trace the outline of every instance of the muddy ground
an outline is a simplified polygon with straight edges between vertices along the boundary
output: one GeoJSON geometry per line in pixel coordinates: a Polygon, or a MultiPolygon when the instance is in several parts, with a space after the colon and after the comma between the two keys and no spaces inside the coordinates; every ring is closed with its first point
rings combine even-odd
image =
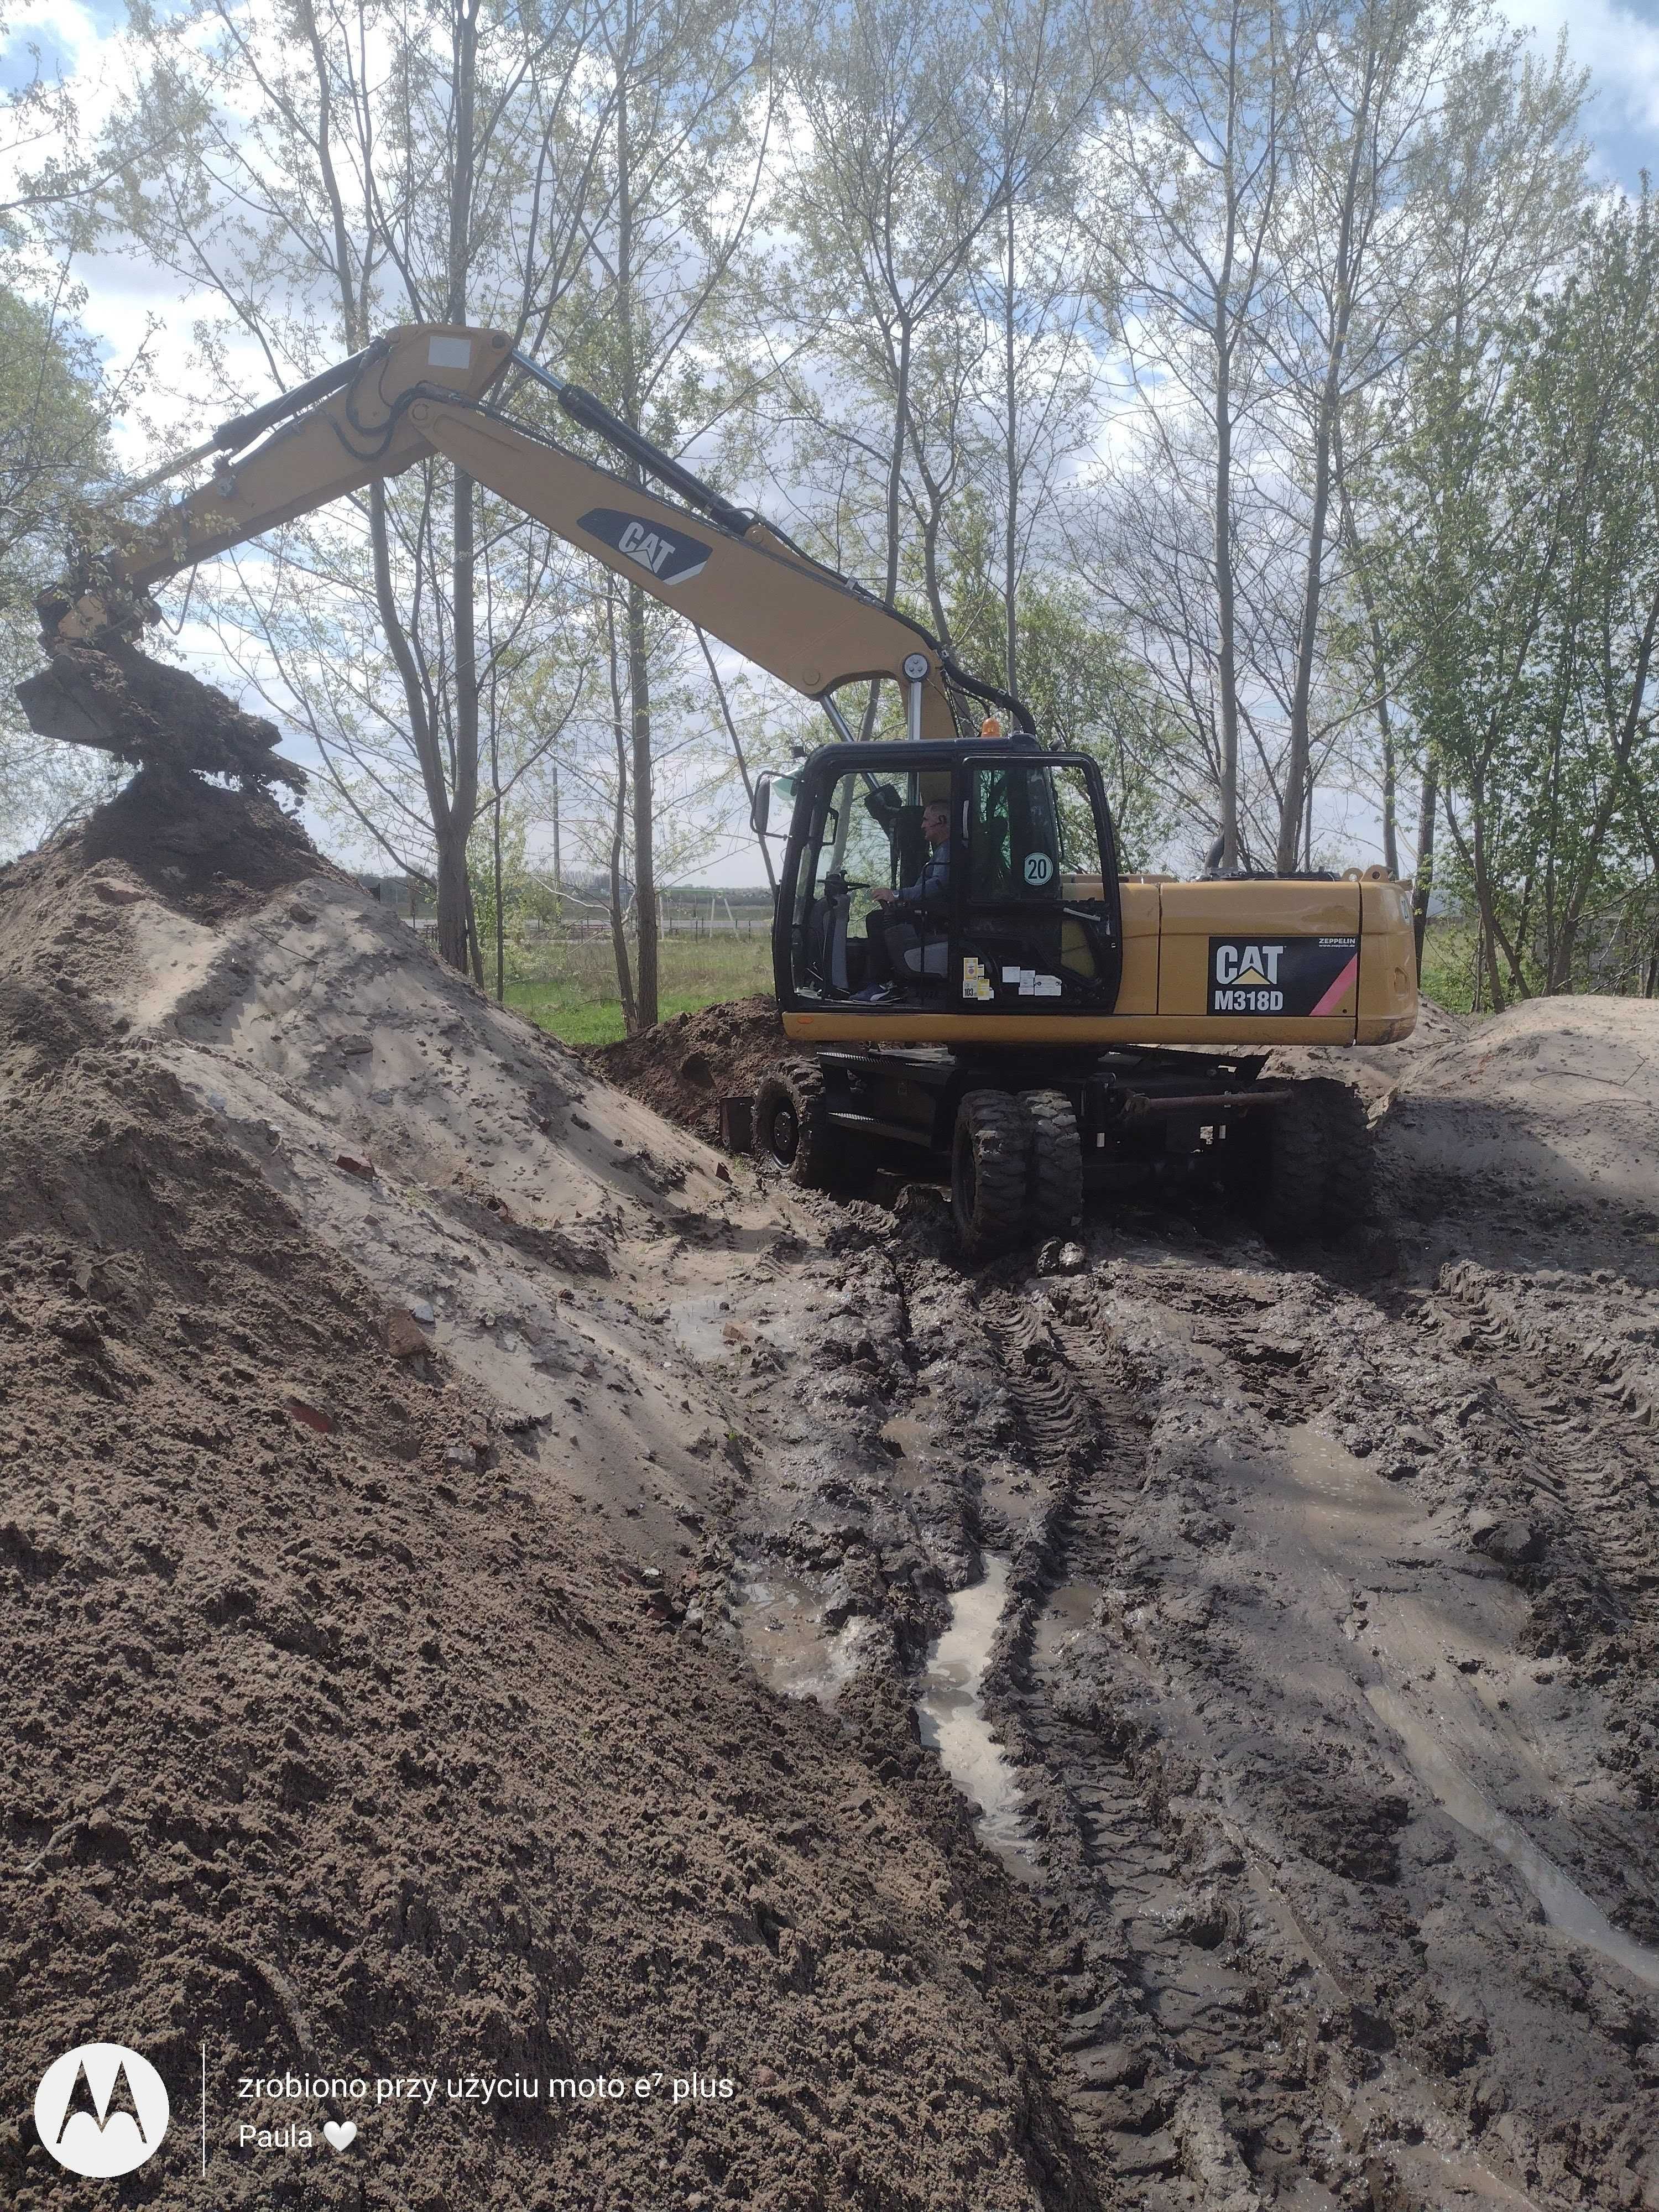
{"type": "MultiPolygon", "coordinates": [[[[720,1021],[752,1042],[764,1007],[670,1026],[606,1069],[682,1117],[669,1122],[449,975],[257,798],[204,805],[196,851],[160,848],[142,787],[90,828],[0,875],[0,1548],[9,1760],[0,1975],[9,2018],[0,2169],[19,2204],[790,2207],[1659,2206],[1659,1696],[1653,1685],[1659,1316],[1659,1009],[1566,1000],[1357,1058],[1382,1164],[1380,1218],[1338,1245],[1275,1249],[1221,1212],[1132,1207],[1090,1215],[1075,1255],[963,1271],[925,1189],[887,1209],[802,1198],[700,1141],[714,1087],[684,1070],[720,1021]],[[239,2145],[238,2072],[554,2076],[730,2080],[730,2098],[370,2106],[349,2154],[239,2145]],[[47,2161],[24,2114],[46,2061],[94,2032],[147,2050],[185,2100],[177,2140],[125,2184],[76,2185],[47,2161]],[[922,1735],[943,1741],[993,1812],[983,1842],[922,1735]],[[978,1687],[943,1726],[937,1638],[978,1687]],[[194,2081],[210,2051],[210,2175],[198,2173],[194,2081]]],[[[306,2100],[258,2108],[264,2125],[341,2116],[306,2100]]]]}

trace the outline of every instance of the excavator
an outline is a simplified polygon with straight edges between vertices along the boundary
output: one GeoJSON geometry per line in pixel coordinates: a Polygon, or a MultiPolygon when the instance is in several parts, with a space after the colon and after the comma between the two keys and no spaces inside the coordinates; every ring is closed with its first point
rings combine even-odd
{"type": "Polygon", "coordinates": [[[1072,1229],[1091,1189],[1203,1185],[1231,1192],[1277,1235],[1344,1229],[1368,1206],[1366,1115],[1352,1088],[1329,1077],[1269,1078],[1273,1047],[1383,1045],[1408,1036],[1417,1017],[1416,971],[1407,890],[1377,867],[1289,876],[1122,873],[1101,769],[1087,753],[1050,749],[1022,701],[967,672],[924,627],[812,557],[776,526],[732,502],[575,385],[552,375],[496,330],[422,324],[397,327],[352,357],[217,429],[208,441],[124,490],[97,518],[109,542],[40,603],[50,665],[18,688],[37,730],[121,750],[86,666],[102,653],[131,653],[161,580],[338,497],[439,456],[823,708],[833,738],[791,769],[757,778],[750,820],[757,836],[782,842],[772,947],[777,1001],[790,1050],[746,1101],[726,1101],[721,1126],[803,1187],[866,1191],[881,1169],[948,1183],[959,1244],[971,1261],[1072,1229]],[[626,465],[626,474],[600,466],[490,402],[511,368],[626,465]],[[876,681],[896,687],[904,737],[860,741],[836,695],[876,681]],[[142,522],[119,519],[129,499],[204,462],[209,479],[142,522]]]}

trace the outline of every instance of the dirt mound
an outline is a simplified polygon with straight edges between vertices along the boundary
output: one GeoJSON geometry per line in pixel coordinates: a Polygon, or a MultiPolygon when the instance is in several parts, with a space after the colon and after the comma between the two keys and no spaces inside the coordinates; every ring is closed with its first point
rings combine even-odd
{"type": "Polygon", "coordinates": [[[1479,1202],[1528,1211],[1540,1227],[1560,1226],[1561,1210],[1618,1208],[1659,1217],[1659,1001],[1565,995],[1522,1002],[1408,1060],[1401,1071],[1389,1135],[1402,1176],[1429,1205],[1462,1209],[1477,1183],[1479,1202]]]}
{"type": "Polygon", "coordinates": [[[866,1683],[838,1716],[770,1698],[695,1616],[720,1588],[719,1547],[669,1548],[653,1568],[586,1519],[582,1485],[658,1480],[646,1388],[721,1412],[738,1463],[742,1430],[625,1292],[648,1273],[659,1291],[713,1263],[761,1279],[753,1209],[726,1234],[682,1192],[723,1190],[688,1142],[617,1100],[569,1060],[483,1002],[315,858],[297,896],[279,836],[263,904],[238,860],[216,928],[191,902],[216,894],[209,849],[156,894],[113,853],[138,804],[0,875],[0,952],[9,997],[0,1049],[0,1675],[9,1723],[0,1893],[0,1986],[16,2027],[1,2068],[0,2176],[22,2212],[103,2201],[50,2163],[25,2116],[46,2062],[94,2034],[139,2047],[170,2084],[175,2126],[131,2201],[212,2208],[692,2207],[1038,2207],[1080,2200],[1021,1960],[1037,1929],[969,1849],[964,1813],[913,1740],[902,1698],[866,1683]],[[563,1255],[517,1248],[538,1174],[568,1198],[563,1255]],[[465,1094],[489,1080],[482,1134],[512,1106],[513,1163],[479,1151],[465,1094]],[[536,1328],[535,1408],[514,1404],[517,1353],[495,1340],[536,1328]],[[440,1179],[471,1136],[476,1178],[515,1220],[440,1179]],[[240,2082],[338,2076],[342,2092],[242,2097],[240,2082]],[[380,1159],[337,1154],[358,1101],[380,1133],[380,1159]],[[418,1000],[452,1068],[421,1068],[411,1007],[418,1000]],[[195,2099],[206,2043],[209,2172],[199,2172],[195,2099]],[[439,1274],[454,1292],[429,1319],[404,1302],[439,1274]],[[253,2131],[299,2125],[313,2147],[260,2146],[253,2131]],[[360,2124],[349,2154],[322,2142],[324,2118],[360,2124]],[[371,1276],[401,1270],[395,1302],[371,1276]]]}
{"type": "Polygon", "coordinates": [[[586,1055],[608,1079],[644,1100],[659,1113],[712,1141],[717,1137],[719,1103],[721,1095],[753,1094],[764,1071],[787,1050],[775,999],[758,995],[673,1017],[635,1037],[596,1049],[586,1055]]]}
{"type": "Polygon", "coordinates": [[[299,793],[307,787],[303,770],[274,753],[281,735],[273,722],[240,710],[223,693],[183,670],[158,662],[112,633],[101,647],[61,641],[50,631],[45,641],[51,665],[15,688],[30,726],[46,737],[100,749],[131,763],[179,772],[229,775],[247,789],[282,783],[299,793]]]}

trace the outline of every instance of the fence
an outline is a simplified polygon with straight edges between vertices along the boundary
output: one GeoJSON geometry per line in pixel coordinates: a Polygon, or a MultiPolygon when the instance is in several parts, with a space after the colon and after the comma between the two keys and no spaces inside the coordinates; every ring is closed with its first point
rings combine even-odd
{"type": "MultiPolygon", "coordinates": [[[[741,907],[713,915],[701,910],[664,907],[659,915],[659,933],[664,938],[765,939],[772,933],[771,909],[741,907]]],[[[608,915],[589,914],[552,921],[530,916],[511,924],[515,941],[537,945],[608,940],[611,931],[608,915]]],[[[424,938],[436,935],[436,918],[421,915],[408,925],[424,938]]],[[[629,938],[636,936],[635,918],[630,910],[624,922],[629,938]]]]}

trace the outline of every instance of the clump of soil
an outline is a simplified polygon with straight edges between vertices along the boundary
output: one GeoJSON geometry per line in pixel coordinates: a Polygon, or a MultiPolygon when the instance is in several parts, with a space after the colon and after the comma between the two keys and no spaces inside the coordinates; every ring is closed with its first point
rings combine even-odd
{"type": "Polygon", "coordinates": [[[766,1070],[788,1050],[775,998],[757,995],[673,1017],[635,1037],[595,1049],[587,1056],[608,1080],[633,1093],[665,1116],[713,1141],[718,1134],[719,1103],[723,1095],[752,1095],[766,1070]]]}
{"type": "Polygon", "coordinates": [[[45,644],[51,665],[15,687],[29,725],[43,736],[99,749],[133,765],[232,777],[244,788],[265,789],[277,782],[300,793],[307,786],[303,770],[275,753],[281,734],[272,722],[239,709],[222,692],[182,670],[155,660],[112,632],[97,646],[59,641],[54,633],[48,608],[45,644]]]}

